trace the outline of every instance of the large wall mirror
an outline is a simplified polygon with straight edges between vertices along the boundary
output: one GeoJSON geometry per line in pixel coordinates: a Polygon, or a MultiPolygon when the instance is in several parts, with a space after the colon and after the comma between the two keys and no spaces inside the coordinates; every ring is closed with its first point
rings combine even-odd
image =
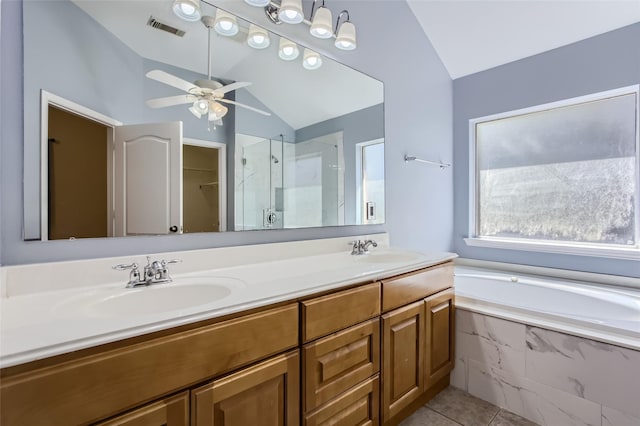
{"type": "Polygon", "coordinates": [[[28,1],[23,2],[24,42],[25,174],[24,238],[28,240],[44,240],[160,234],[254,230],[384,223],[384,140],[383,83],[319,54],[303,67],[303,59],[316,53],[234,16],[238,28],[223,36],[211,28],[216,17],[226,12],[202,1],[200,13],[211,20],[186,22],[172,12],[172,0],[127,1],[101,0],[28,1]],[[249,34],[260,33],[266,45],[247,42],[249,34]]]}

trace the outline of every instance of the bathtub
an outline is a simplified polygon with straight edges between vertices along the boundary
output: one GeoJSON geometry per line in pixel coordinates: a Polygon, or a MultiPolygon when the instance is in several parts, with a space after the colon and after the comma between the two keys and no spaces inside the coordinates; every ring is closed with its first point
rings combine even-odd
{"type": "Polygon", "coordinates": [[[600,285],[591,283],[552,278],[461,266],[456,266],[455,275],[456,307],[475,312],[571,334],[634,349],[640,350],[640,290],[636,289],[600,285]]]}

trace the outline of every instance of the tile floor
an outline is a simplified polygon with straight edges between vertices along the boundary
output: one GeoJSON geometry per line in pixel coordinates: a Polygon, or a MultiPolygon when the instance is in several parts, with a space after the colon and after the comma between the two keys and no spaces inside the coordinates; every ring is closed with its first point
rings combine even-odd
{"type": "Polygon", "coordinates": [[[500,426],[535,426],[536,424],[512,413],[504,410],[454,387],[449,386],[428,403],[402,422],[400,426],[500,426]]]}

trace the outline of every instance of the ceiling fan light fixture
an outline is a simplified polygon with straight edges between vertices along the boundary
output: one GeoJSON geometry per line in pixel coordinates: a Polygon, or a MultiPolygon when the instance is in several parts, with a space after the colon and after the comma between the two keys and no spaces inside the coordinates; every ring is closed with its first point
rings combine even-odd
{"type": "Polygon", "coordinates": [[[303,67],[308,70],[316,70],[322,66],[322,60],[319,54],[305,47],[303,57],[303,67]]]}
{"type": "Polygon", "coordinates": [[[301,0],[282,0],[278,14],[278,18],[283,22],[290,24],[297,24],[303,21],[304,17],[301,0]]]}
{"type": "Polygon", "coordinates": [[[203,115],[199,113],[194,106],[192,106],[187,109],[197,118],[200,119],[202,116],[203,115]]]}
{"type": "Polygon", "coordinates": [[[172,9],[175,15],[182,19],[186,21],[193,22],[200,20],[200,0],[175,0],[173,4],[172,9]]]}
{"type": "Polygon", "coordinates": [[[208,115],[208,121],[215,121],[219,120],[227,114],[228,108],[221,104],[217,102],[213,101],[214,102],[209,102],[208,115]]]}
{"type": "Polygon", "coordinates": [[[224,36],[233,36],[237,34],[239,30],[239,27],[235,16],[231,14],[220,9],[217,9],[214,24],[214,28],[217,33],[224,36]]]}
{"type": "Polygon", "coordinates": [[[264,29],[253,24],[250,24],[247,42],[250,47],[257,49],[262,49],[267,48],[270,44],[270,40],[268,32],[264,29]]]}
{"type": "Polygon", "coordinates": [[[246,3],[252,6],[257,7],[264,7],[270,4],[270,0],[245,0],[246,3]]]}
{"type": "Polygon", "coordinates": [[[278,54],[281,59],[287,61],[295,60],[299,55],[299,50],[297,44],[290,40],[280,37],[279,47],[278,54]]]}
{"type": "Polygon", "coordinates": [[[310,34],[318,38],[324,39],[332,37],[333,33],[332,28],[332,16],[331,12],[328,8],[323,5],[315,11],[310,29],[310,34]]]}

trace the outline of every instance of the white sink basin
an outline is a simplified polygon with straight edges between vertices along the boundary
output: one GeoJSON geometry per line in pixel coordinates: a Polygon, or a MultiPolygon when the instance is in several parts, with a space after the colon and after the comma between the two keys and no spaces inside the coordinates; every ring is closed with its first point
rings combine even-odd
{"type": "Polygon", "coordinates": [[[400,252],[384,251],[380,252],[372,251],[368,254],[360,255],[356,257],[357,261],[368,263],[392,263],[411,262],[419,259],[420,255],[416,253],[408,252],[400,252]]]}
{"type": "Polygon", "coordinates": [[[83,293],[71,298],[55,307],[56,310],[81,312],[89,316],[100,317],[128,316],[153,314],[193,308],[219,301],[231,295],[233,290],[245,286],[242,281],[225,277],[194,276],[176,279],[173,283],[151,285],[147,287],[125,288],[124,284],[118,288],[101,289],[83,293]]]}

